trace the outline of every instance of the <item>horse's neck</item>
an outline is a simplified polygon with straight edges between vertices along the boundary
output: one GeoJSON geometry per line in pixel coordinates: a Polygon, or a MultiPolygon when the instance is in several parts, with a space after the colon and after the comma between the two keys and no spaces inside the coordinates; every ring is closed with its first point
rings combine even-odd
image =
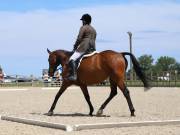
{"type": "Polygon", "coordinates": [[[71,52],[69,51],[64,51],[64,53],[67,57],[69,59],[73,53],[71,50],[71,52]]]}
{"type": "Polygon", "coordinates": [[[59,59],[60,57],[60,63],[62,67],[68,63],[70,57],[73,53],[73,52],[62,50],[58,50],[58,54],[57,52],[59,59]]]}

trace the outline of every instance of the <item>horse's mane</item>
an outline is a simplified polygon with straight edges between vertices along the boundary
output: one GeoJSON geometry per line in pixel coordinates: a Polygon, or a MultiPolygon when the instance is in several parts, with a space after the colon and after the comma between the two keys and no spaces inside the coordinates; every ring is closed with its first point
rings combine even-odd
{"type": "Polygon", "coordinates": [[[73,53],[73,51],[61,50],[56,50],[56,52],[60,52],[65,54],[67,56],[71,56],[73,53]]]}

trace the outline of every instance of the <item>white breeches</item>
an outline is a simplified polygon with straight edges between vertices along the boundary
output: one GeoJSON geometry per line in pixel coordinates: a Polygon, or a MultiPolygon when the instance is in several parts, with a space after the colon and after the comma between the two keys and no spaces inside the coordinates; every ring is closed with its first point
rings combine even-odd
{"type": "Polygon", "coordinates": [[[84,52],[76,52],[76,50],[70,58],[69,61],[71,60],[75,60],[74,61],[78,59],[83,53],[84,52]]]}

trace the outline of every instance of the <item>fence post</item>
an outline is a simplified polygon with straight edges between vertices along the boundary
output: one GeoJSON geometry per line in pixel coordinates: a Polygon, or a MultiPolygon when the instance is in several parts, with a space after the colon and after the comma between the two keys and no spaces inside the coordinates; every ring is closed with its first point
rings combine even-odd
{"type": "Polygon", "coordinates": [[[172,80],[171,75],[172,73],[170,71],[169,76],[168,80],[169,78],[168,82],[169,80],[169,87],[171,87],[171,78],[172,80]]]}
{"type": "Polygon", "coordinates": [[[176,86],[177,84],[177,70],[175,70],[175,87],[178,87],[176,86]]]}
{"type": "Polygon", "coordinates": [[[18,79],[17,81],[18,77],[16,74],[16,86],[18,86],[18,79]]]}
{"type": "Polygon", "coordinates": [[[157,72],[157,79],[156,77],[157,81],[156,79],[157,83],[157,88],[158,86],[159,78],[158,80],[159,74],[157,72]]]}

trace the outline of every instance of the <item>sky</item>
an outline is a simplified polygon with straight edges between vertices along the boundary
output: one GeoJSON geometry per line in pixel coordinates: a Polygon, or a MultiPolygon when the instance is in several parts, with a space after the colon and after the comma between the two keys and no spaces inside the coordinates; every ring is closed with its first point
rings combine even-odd
{"type": "Polygon", "coordinates": [[[97,33],[96,47],[98,51],[101,51],[109,49],[120,52],[129,51],[129,38],[127,32],[132,31],[132,39],[133,53],[137,58],[145,54],[152,55],[155,61],[161,56],[167,56],[175,58],[180,63],[180,0],[152,0],[148,2],[145,0],[98,0],[0,0],[0,64],[6,74],[11,75],[27,75],[42,76],[42,69],[48,68],[48,54],[46,50],[48,48],[53,51],[59,49],[72,50],[74,42],[75,42],[82,22],[79,20],[84,13],[89,13],[92,17],[92,26],[96,29],[97,33]]]}

